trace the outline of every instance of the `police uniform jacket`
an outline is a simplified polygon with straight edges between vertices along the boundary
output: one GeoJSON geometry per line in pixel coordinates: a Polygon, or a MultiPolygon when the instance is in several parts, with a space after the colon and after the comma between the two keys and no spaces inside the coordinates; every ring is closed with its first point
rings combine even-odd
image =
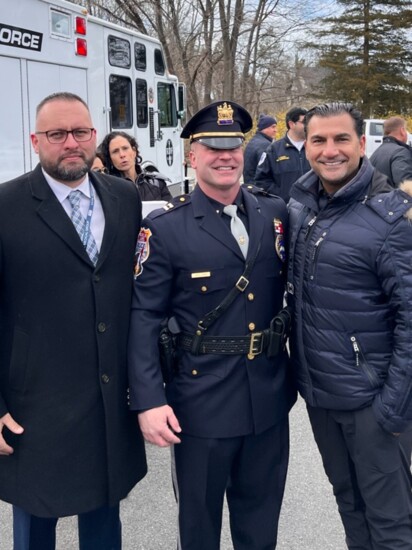
{"type": "MultiPolygon", "coordinates": [[[[288,358],[284,352],[274,359],[268,359],[263,353],[250,360],[246,355],[193,354],[188,351],[181,351],[177,375],[164,391],[160,369],[157,343],[160,323],[165,317],[175,316],[181,330],[194,334],[199,321],[225,298],[243,272],[246,262],[229,229],[197,186],[191,195],[177,198],[164,210],[155,211],[145,220],[143,226],[148,242],[141,263],[141,273],[136,279],[133,301],[129,348],[130,399],[132,409],[140,411],[170,403],[185,433],[202,437],[222,438],[262,432],[272,426],[287,414],[295,396],[288,378],[288,358]]],[[[285,265],[276,249],[280,242],[274,230],[274,221],[279,220],[285,229],[287,225],[286,207],[282,199],[262,196],[255,187],[256,194],[251,194],[243,188],[242,194],[249,225],[249,258],[260,243],[260,249],[246,290],[238,296],[229,308],[207,331],[209,335],[230,336],[243,336],[269,327],[270,321],[282,307],[284,288],[284,273],[285,265]]]]}
{"type": "Polygon", "coordinates": [[[300,177],[310,170],[310,165],[306,158],[304,146],[300,151],[295,147],[286,134],[283,138],[273,142],[262,156],[256,169],[255,178],[255,184],[270,193],[281,197],[287,203],[289,199],[291,187],[300,177]]]}
{"type": "Polygon", "coordinates": [[[127,376],[126,359],[134,248],[140,225],[140,201],[135,185],[117,178],[90,173],[90,179],[101,201],[105,217],[105,229],[97,266],[93,266],[70,219],[50,188],[38,166],[34,171],[0,186],[0,417],[9,412],[25,429],[18,437],[3,429],[4,437],[16,451],[10,456],[0,456],[0,498],[40,517],[57,517],[82,513],[119,502],[146,473],[146,463],[142,437],[127,405],[127,376]]]}
{"type": "Polygon", "coordinates": [[[290,205],[291,242],[290,253],[294,258],[289,267],[289,296],[295,312],[291,341],[291,356],[299,390],[307,402],[314,407],[336,410],[356,410],[372,405],[378,421],[387,432],[403,432],[412,426],[412,256],[411,195],[400,190],[392,191],[385,178],[373,168],[365,156],[356,176],[323,204],[318,200],[319,180],[314,172],[310,172],[299,180],[292,189],[290,205]]]}
{"type": "Polygon", "coordinates": [[[262,155],[267,149],[272,142],[272,139],[258,130],[245,147],[244,156],[244,164],[243,179],[245,184],[254,184],[256,170],[258,163],[262,155]]]}

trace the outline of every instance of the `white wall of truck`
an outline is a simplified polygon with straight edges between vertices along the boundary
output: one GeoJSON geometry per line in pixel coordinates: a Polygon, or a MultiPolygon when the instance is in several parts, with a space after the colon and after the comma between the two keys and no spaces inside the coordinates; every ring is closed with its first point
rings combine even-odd
{"type": "Polygon", "coordinates": [[[30,133],[34,131],[36,105],[48,94],[60,91],[75,92],[88,102],[99,143],[111,129],[126,131],[136,137],[145,166],[155,168],[169,178],[174,185],[183,182],[183,143],[180,138],[181,126],[180,118],[184,113],[184,87],[179,88],[177,77],[169,74],[165,65],[162,47],[158,40],[87,15],[86,9],[65,0],[2,0],[0,4],[0,71],[2,84],[0,88],[0,182],[6,181],[34,168],[38,161],[30,145],[30,133]],[[85,22],[85,34],[81,34],[81,19],[85,22]],[[87,55],[79,55],[79,51],[84,53],[87,49],[87,55]],[[179,106],[179,94],[183,101],[179,106]]]}

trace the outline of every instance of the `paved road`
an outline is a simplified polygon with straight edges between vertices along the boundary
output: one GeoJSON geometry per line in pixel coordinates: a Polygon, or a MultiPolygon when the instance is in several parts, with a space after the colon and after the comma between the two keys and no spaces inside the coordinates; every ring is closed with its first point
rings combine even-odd
{"type": "MultiPolygon", "coordinates": [[[[291,452],[288,478],[281,518],[277,550],[345,550],[344,536],[330,487],[324,475],[319,457],[311,433],[303,403],[299,400],[291,414],[291,452]]],[[[169,476],[169,451],[149,446],[147,450],[150,472],[122,504],[122,511],[124,550],[175,550],[175,504],[169,476]]],[[[78,545],[75,518],[66,518],[59,521],[57,550],[76,550],[78,545]]],[[[0,550],[12,550],[11,515],[9,506],[0,502],[0,550]]],[[[227,514],[225,513],[221,550],[232,550],[228,528],[227,514]]]]}

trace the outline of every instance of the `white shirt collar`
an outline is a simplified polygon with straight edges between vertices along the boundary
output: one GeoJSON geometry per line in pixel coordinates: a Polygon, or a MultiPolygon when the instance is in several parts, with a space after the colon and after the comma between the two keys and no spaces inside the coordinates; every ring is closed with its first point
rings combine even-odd
{"type": "Polygon", "coordinates": [[[57,181],[53,178],[42,168],[43,174],[47,182],[56,196],[59,202],[62,203],[68,197],[69,193],[75,189],[81,191],[86,197],[90,199],[90,192],[89,177],[88,172],[85,176],[83,182],[75,188],[70,187],[63,183],[57,181]]]}

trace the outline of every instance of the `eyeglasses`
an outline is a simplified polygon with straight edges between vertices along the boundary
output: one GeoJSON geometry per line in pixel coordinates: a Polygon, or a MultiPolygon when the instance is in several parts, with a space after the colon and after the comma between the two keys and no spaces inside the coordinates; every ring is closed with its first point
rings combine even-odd
{"type": "Polygon", "coordinates": [[[42,134],[46,135],[47,140],[52,144],[60,144],[65,143],[67,139],[69,134],[71,134],[76,142],[85,142],[90,141],[92,137],[95,130],[94,128],[78,128],[69,131],[67,130],[53,130],[41,132],[36,132],[36,135],[42,134]]]}

